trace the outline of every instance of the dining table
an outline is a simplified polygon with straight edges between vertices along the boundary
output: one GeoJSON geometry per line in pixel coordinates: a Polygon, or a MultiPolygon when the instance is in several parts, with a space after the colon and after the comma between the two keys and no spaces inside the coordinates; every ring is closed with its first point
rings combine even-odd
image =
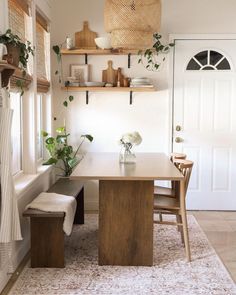
{"type": "Polygon", "coordinates": [[[98,237],[98,265],[105,265],[132,266],[153,266],[153,212],[154,190],[154,181],[158,180],[169,181],[180,181],[180,197],[184,195],[184,177],[171,161],[167,155],[163,153],[136,153],[136,163],[119,163],[119,153],[87,153],[79,164],[74,170],[70,177],[72,179],[87,181],[92,180],[99,180],[99,214],[98,237]]]}

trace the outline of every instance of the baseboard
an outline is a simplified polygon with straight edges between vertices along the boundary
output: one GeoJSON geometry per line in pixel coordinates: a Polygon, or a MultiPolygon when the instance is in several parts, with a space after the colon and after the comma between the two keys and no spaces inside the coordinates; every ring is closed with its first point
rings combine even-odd
{"type": "MultiPolygon", "coordinates": [[[[13,267],[13,272],[17,269],[20,264],[28,252],[30,248],[30,240],[28,239],[24,239],[22,242],[21,246],[19,247],[12,257],[12,259],[11,263],[13,267]]],[[[8,282],[11,278],[13,273],[9,273],[8,269],[9,265],[9,261],[5,261],[7,262],[1,267],[0,274],[0,294],[8,282]]]]}
{"type": "Polygon", "coordinates": [[[11,277],[11,274],[8,274],[8,265],[7,263],[1,267],[0,274],[0,293],[1,293],[3,289],[4,289],[11,277]]]}
{"type": "Polygon", "coordinates": [[[85,211],[97,211],[99,207],[99,205],[97,201],[92,201],[86,202],[85,200],[85,211]]]}

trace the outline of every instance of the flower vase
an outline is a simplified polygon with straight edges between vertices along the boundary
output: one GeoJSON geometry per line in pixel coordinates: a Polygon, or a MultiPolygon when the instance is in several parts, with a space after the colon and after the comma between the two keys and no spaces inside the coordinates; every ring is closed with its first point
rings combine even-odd
{"type": "Polygon", "coordinates": [[[136,157],[135,155],[130,149],[122,148],[119,156],[119,162],[121,163],[128,164],[132,164],[136,163],[136,157]]]}

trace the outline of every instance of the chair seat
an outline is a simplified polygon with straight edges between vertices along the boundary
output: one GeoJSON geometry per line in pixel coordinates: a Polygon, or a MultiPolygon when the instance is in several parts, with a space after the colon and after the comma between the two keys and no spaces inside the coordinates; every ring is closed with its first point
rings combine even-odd
{"type": "Polygon", "coordinates": [[[180,208],[179,200],[178,200],[175,198],[169,198],[165,196],[154,195],[154,211],[155,209],[172,210],[179,210],[180,208]]]}
{"type": "Polygon", "coordinates": [[[175,197],[175,193],[174,189],[169,188],[160,186],[154,186],[154,195],[159,195],[166,196],[175,197]]]}

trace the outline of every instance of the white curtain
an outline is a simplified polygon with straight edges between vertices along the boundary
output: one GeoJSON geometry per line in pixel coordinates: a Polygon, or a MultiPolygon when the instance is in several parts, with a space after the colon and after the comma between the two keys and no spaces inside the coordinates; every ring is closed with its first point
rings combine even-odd
{"type": "MultiPolygon", "coordinates": [[[[5,107],[1,107],[0,110],[0,164],[1,186],[1,202],[0,213],[1,217],[0,222],[0,243],[7,243],[18,240],[22,240],[21,230],[20,225],[19,214],[12,173],[11,132],[11,127],[13,112],[13,110],[5,107]]],[[[4,95],[4,91],[2,91],[3,97],[4,95]]]]}

